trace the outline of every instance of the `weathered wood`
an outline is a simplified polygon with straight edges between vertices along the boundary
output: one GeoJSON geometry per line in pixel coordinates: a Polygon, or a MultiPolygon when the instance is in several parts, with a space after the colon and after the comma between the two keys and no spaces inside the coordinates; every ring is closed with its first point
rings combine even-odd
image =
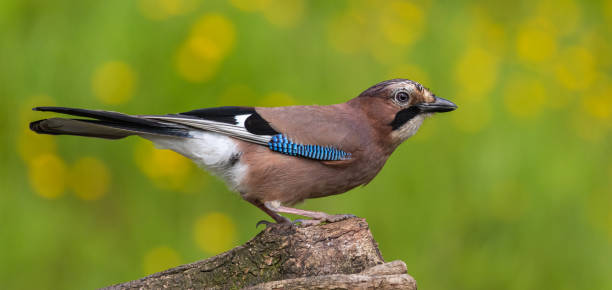
{"type": "Polygon", "coordinates": [[[416,283],[413,278],[406,274],[405,264],[400,261],[385,264],[383,259],[364,219],[352,218],[340,222],[308,227],[286,225],[282,226],[276,225],[270,226],[245,244],[220,255],[204,260],[170,269],[141,279],[112,286],[105,289],[150,289],[169,288],[192,289],[219,289],[252,287],[250,289],[312,288],[321,289],[365,289],[381,287],[393,289],[416,289],[416,283]]]}
{"type": "Polygon", "coordinates": [[[404,262],[400,261],[394,261],[394,262],[382,264],[365,270],[358,274],[338,274],[306,277],[276,281],[259,284],[254,286],[245,288],[249,290],[270,289],[396,289],[417,290],[416,282],[410,275],[406,274],[406,266],[404,262]]]}

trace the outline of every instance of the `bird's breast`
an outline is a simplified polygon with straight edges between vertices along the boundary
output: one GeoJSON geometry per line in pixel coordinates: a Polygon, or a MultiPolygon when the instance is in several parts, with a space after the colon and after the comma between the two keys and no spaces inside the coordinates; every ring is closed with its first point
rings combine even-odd
{"type": "Polygon", "coordinates": [[[318,161],[281,154],[271,151],[264,147],[245,143],[241,160],[248,168],[243,184],[246,190],[245,197],[258,199],[264,201],[272,201],[277,200],[288,205],[308,199],[343,193],[357,186],[368,183],[380,170],[384,164],[386,157],[373,160],[360,159],[345,165],[329,165],[318,161]]]}

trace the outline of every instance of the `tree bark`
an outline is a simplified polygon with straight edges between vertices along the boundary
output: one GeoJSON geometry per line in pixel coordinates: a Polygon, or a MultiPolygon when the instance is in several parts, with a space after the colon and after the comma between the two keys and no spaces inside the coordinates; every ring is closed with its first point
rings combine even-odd
{"type": "Polygon", "coordinates": [[[315,226],[271,225],[245,244],[217,256],[190,264],[183,265],[136,280],[112,286],[104,289],[155,289],[166,288],[189,289],[237,289],[241,288],[252,289],[372,289],[376,288],[393,289],[416,289],[416,281],[406,273],[406,265],[400,261],[385,263],[364,219],[352,218],[343,221],[315,226]]]}

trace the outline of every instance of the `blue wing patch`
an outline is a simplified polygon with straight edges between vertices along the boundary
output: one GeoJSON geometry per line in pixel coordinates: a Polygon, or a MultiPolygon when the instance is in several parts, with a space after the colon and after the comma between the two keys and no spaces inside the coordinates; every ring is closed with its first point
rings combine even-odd
{"type": "Polygon", "coordinates": [[[282,134],[277,134],[272,137],[268,144],[269,148],[274,151],[293,156],[297,156],[324,161],[333,161],[346,160],[351,158],[351,154],[330,146],[326,146],[302,144],[296,143],[282,134]]]}

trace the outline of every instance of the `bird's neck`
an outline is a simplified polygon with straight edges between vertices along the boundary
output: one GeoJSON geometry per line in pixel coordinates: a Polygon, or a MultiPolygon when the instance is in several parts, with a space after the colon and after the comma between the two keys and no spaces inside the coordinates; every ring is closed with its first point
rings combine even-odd
{"type": "Polygon", "coordinates": [[[387,157],[391,154],[399,144],[396,145],[394,140],[391,138],[392,128],[389,124],[393,121],[389,117],[388,119],[380,118],[380,111],[384,109],[377,107],[378,103],[368,102],[368,98],[357,97],[345,103],[353,109],[356,114],[360,115],[359,119],[366,123],[369,128],[372,142],[371,144],[377,146],[387,157]]]}

